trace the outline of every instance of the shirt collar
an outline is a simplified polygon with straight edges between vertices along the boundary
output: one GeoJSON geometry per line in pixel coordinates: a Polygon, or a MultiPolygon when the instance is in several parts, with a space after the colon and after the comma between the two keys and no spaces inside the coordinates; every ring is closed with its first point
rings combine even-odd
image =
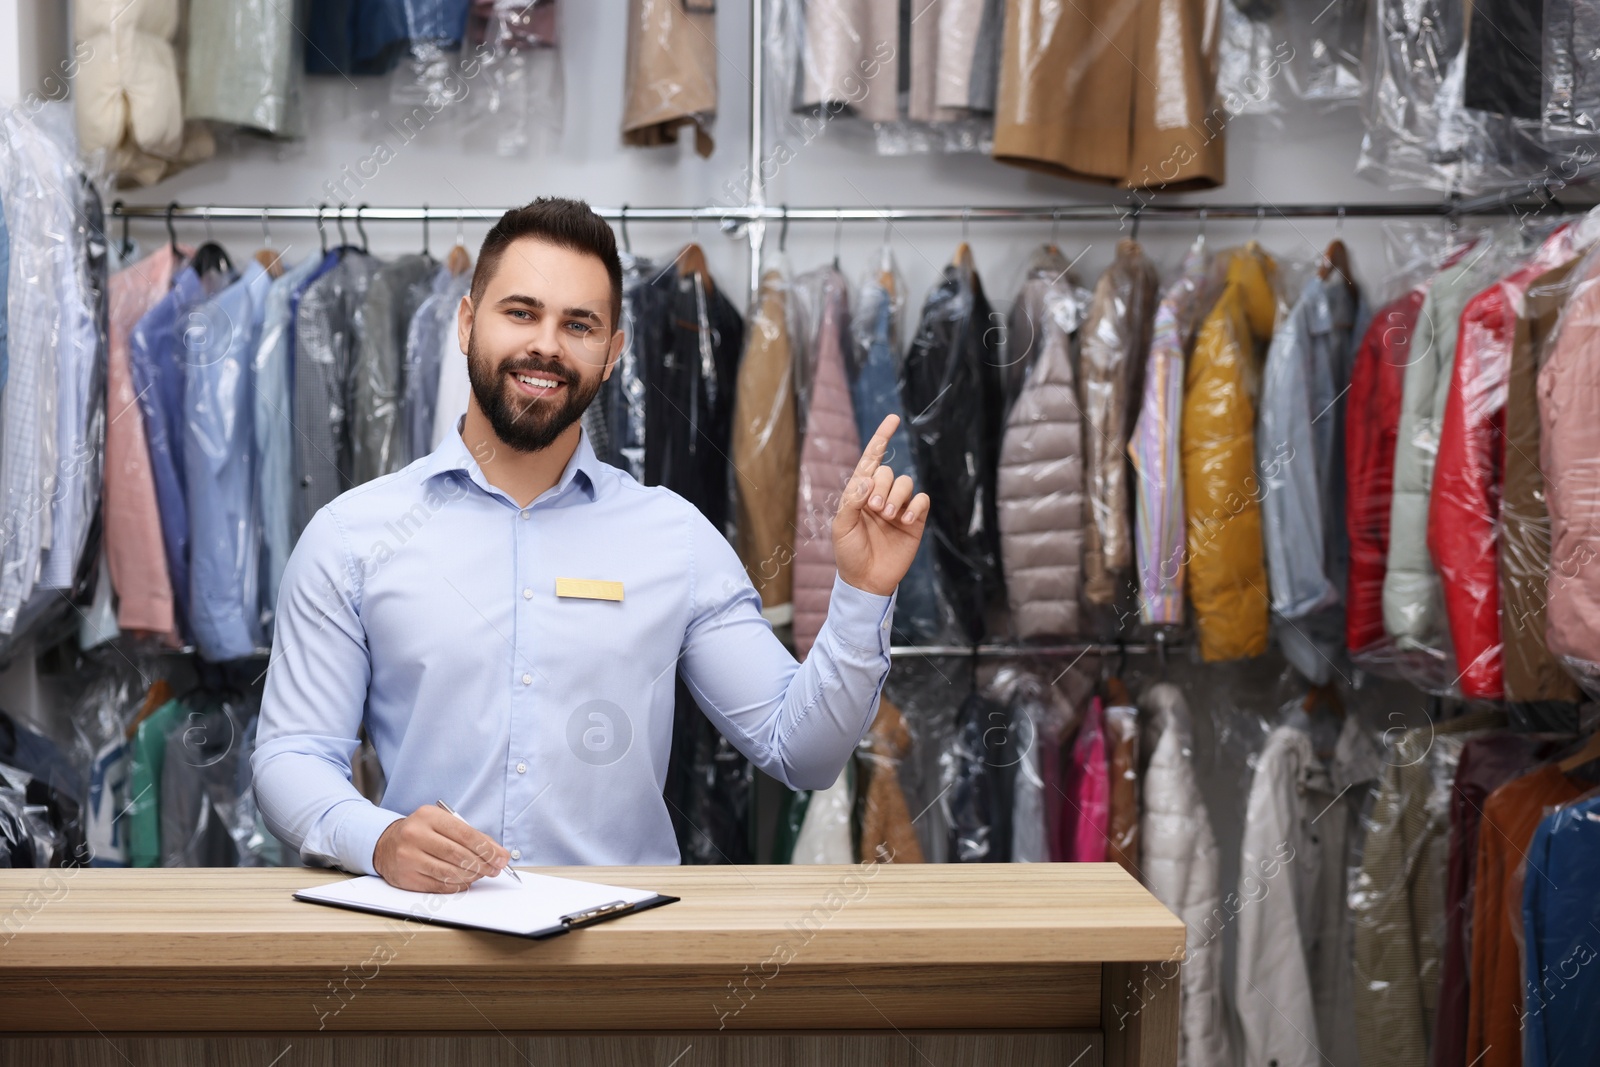
{"type": "MultiPolygon", "coordinates": [[[[451,471],[462,471],[484,491],[504,495],[501,491],[488,484],[479,465],[467,447],[461,435],[464,414],[437,448],[425,460],[421,475],[424,481],[451,471]]],[[[535,501],[555,498],[565,494],[575,482],[591,501],[596,498],[602,465],[593,449],[587,432],[580,424],[580,436],[578,444],[556,485],[535,501]]]]}

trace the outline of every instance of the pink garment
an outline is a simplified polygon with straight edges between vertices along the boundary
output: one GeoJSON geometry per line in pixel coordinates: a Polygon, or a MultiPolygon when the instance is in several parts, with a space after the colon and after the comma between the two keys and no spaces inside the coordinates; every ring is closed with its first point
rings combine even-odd
{"type": "Polygon", "coordinates": [[[794,566],[794,641],[802,659],[809,651],[826,616],[836,571],[831,535],[832,523],[842,494],[860,457],[861,449],[840,342],[847,324],[846,283],[841,274],[833,273],[824,284],[823,312],[816,335],[811,389],[799,469],[794,566]]]}
{"type": "Polygon", "coordinates": [[[130,367],[129,336],[136,323],[168,292],[177,262],[170,245],[164,243],[155,252],[109,277],[109,338],[104,485],[104,540],[113,587],[118,597],[117,623],[124,630],[133,630],[175,635],[174,602],[143,419],[139,410],[130,367]]]}
{"type": "Polygon", "coordinates": [[[1600,692],[1600,561],[1600,439],[1600,361],[1593,358],[1600,335],[1600,251],[1592,251],[1577,269],[1580,278],[1549,340],[1545,362],[1537,377],[1537,394],[1541,427],[1540,448],[1551,526],[1551,548],[1547,595],[1547,644],[1550,651],[1562,659],[1588,693],[1600,692]]]}
{"type": "Polygon", "coordinates": [[[1062,860],[1078,862],[1105,862],[1109,853],[1110,780],[1102,701],[1097,695],[1092,700],[1075,740],[1071,759],[1064,769],[1064,807],[1060,820],[1062,860]]]}

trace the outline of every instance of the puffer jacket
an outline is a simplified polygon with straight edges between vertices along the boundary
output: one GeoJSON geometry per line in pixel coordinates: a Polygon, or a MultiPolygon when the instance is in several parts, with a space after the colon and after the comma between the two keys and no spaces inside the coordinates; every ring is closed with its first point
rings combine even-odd
{"type": "Polygon", "coordinates": [[[1600,251],[1588,253],[1578,271],[1580,279],[1562,312],[1537,382],[1540,423],[1540,459],[1544,474],[1551,533],[1548,591],[1547,645],[1591,695],[1600,685],[1600,540],[1596,522],[1600,510],[1600,430],[1600,364],[1592,355],[1600,340],[1600,251]]]}
{"type": "Polygon", "coordinates": [[[964,245],[924,304],[919,329],[905,360],[903,392],[916,464],[931,502],[927,534],[932,536],[946,597],[971,642],[982,639],[988,606],[1002,596],[996,494],[998,444],[1003,424],[1004,398],[1000,369],[999,332],[991,327],[991,309],[964,245]]]}
{"type": "Polygon", "coordinates": [[[1463,697],[1498,701],[1503,695],[1503,679],[1497,538],[1503,474],[1505,402],[1512,340],[1518,308],[1532,279],[1574,256],[1572,227],[1563,226],[1548,238],[1535,256],[1514,272],[1477,294],[1465,305],[1459,323],[1456,355],[1444,408],[1429,507],[1427,544],[1438,572],[1463,697]]]}
{"type": "Polygon", "coordinates": [[[1515,701],[1578,701],[1578,688],[1546,647],[1548,580],[1551,547],[1544,475],[1540,465],[1541,436],[1536,392],[1539,367],[1560,313],[1580,277],[1577,261],[1569,261],[1532,281],[1516,323],[1509,366],[1505,415],[1504,484],[1500,510],[1500,587],[1505,699],[1515,701]]]}
{"type": "Polygon", "coordinates": [[[1426,291],[1419,287],[1408,291],[1376,312],[1363,338],[1352,369],[1347,408],[1361,413],[1361,417],[1346,421],[1346,520],[1348,525],[1350,552],[1346,597],[1346,644],[1352,655],[1374,655],[1387,643],[1383,620],[1382,593],[1387,565],[1395,451],[1405,367],[1409,364],[1410,343],[1426,291]]]}
{"type": "Polygon", "coordinates": [[[1254,459],[1254,430],[1262,360],[1276,320],[1275,262],[1255,243],[1220,255],[1227,268],[1225,286],[1201,327],[1186,373],[1181,432],[1187,524],[1188,584],[1204,660],[1211,662],[1255,656],[1265,652],[1268,634],[1267,580],[1262,554],[1261,515],[1254,459]]]}
{"type": "Polygon", "coordinates": [[[1394,465],[1394,491],[1391,505],[1390,536],[1383,592],[1384,627],[1399,649],[1425,652],[1438,658],[1448,657],[1441,587],[1426,545],[1429,501],[1442,419],[1454,362],[1460,315],[1467,301],[1488,284],[1492,276],[1490,256],[1470,255],[1434,278],[1421,308],[1406,367],[1394,465]]]}
{"type": "Polygon", "coordinates": [[[1082,330],[1079,389],[1084,421],[1084,464],[1087,513],[1084,553],[1084,600],[1095,608],[1134,604],[1134,589],[1130,581],[1133,566],[1131,472],[1125,445],[1141,398],[1144,362],[1149,349],[1157,295],[1157,270],[1135,241],[1121,241],[1112,264],[1097,282],[1082,330]]]}
{"type": "Polygon", "coordinates": [[[1215,296],[1215,287],[1208,284],[1207,257],[1203,240],[1197,240],[1186,255],[1178,278],[1165,291],[1156,312],[1144,378],[1143,401],[1127,448],[1135,473],[1135,543],[1142,622],[1176,626],[1184,621],[1185,528],[1180,448],[1180,428],[1184,383],[1184,366],[1197,329],[1215,296]]]}
{"type": "Polygon", "coordinates": [[[825,620],[836,571],[831,530],[841,496],[860,458],[861,449],[848,386],[841,342],[848,315],[845,277],[834,271],[827,281],[821,322],[815,341],[815,351],[809,354],[813,366],[811,393],[800,460],[796,512],[794,578],[794,641],[801,658],[805,657],[825,620]]]}
{"type": "Polygon", "coordinates": [[[1079,631],[1078,599],[1083,549],[1083,431],[1070,351],[1073,291],[1068,280],[1030,277],[1013,305],[1008,332],[1008,371],[1025,364],[1025,380],[1009,411],[1000,453],[998,485],[1001,549],[1014,632],[1021,638],[1072,635],[1079,631]]]}
{"type": "Polygon", "coordinates": [[[1314,685],[1328,685],[1343,642],[1342,604],[1348,558],[1343,510],[1345,397],[1349,385],[1354,341],[1365,327],[1366,306],[1357,289],[1335,270],[1309,280],[1282,328],[1275,333],[1265,364],[1256,448],[1262,498],[1263,535],[1278,642],[1289,662],[1314,685]]]}
{"type": "Polygon", "coordinates": [[[748,327],[747,346],[740,369],[733,415],[732,464],[736,488],[737,550],[749,576],[762,599],[763,614],[777,626],[791,622],[793,613],[793,566],[796,495],[798,491],[797,426],[793,380],[793,355],[787,321],[786,291],[781,274],[770,270],[764,277],[748,327]]]}
{"type": "Polygon", "coordinates": [[[1190,712],[1182,691],[1168,683],[1157,683],[1146,691],[1139,703],[1148,760],[1144,773],[1143,808],[1140,818],[1140,870],[1148,889],[1183,921],[1187,929],[1186,956],[1181,966],[1179,1067],[1233,1067],[1231,1024],[1222,991],[1222,932],[1215,919],[1220,903],[1220,853],[1192,761],[1192,732],[1190,712]]]}

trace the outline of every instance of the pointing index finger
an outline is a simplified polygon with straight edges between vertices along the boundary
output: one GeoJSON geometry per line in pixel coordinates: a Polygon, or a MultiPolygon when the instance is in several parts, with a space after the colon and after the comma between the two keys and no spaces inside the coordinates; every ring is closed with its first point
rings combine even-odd
{"type": "Polygon", "coordinates": [[[886,453],[890,439],[899,422],[899,416],[891,413],[885,417],[866,446],[855,472],[857,476],[870,477],[881,464],[886,453]]]}

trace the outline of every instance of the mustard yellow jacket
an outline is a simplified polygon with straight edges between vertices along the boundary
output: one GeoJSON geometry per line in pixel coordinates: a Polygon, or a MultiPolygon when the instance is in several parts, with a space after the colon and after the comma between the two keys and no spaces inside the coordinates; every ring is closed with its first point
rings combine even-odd
{"type": "MultiPolygon", "coordinates": [[[[1254,430],[1261,369],[1276,318],[1275,261],[1253,243],[1219,255],[1216,269],[1226,270],[1226,281],[1217,301],[1202,323],[1186,371],[1181,440],[1186,515],[1189,597],[1194,607],[1202,657],[1209,662],[1261,655],[1267,647],[1269,602],[1261,533],[1260,488],[1255,461],[1254,430]]],[[[1293,462],[1292,457],[1268,457],[1267,462],[1293,462]]]]}

